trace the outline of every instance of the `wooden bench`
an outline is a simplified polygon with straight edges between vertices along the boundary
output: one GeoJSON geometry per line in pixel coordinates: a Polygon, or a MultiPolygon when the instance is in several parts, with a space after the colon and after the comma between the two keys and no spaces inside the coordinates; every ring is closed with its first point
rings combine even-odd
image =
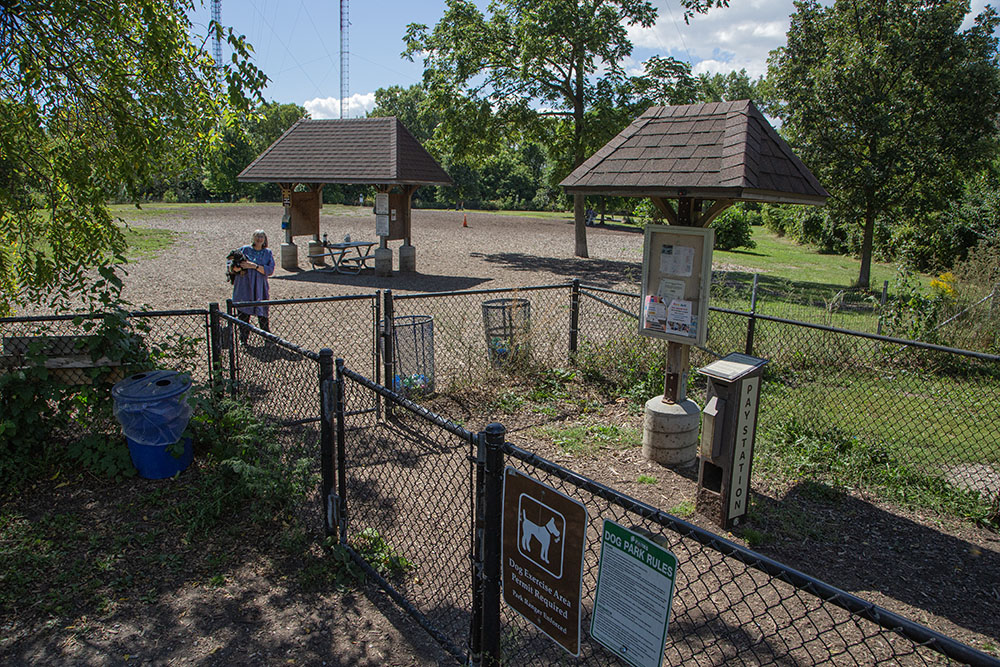
{"type": "Polygon", "coordinates": [[[95,359],[90,351],[99,341],[98,336],[74,335],[41,335],[37,336],[8,336],[3,338],[2,353],[0,357],[0,372],[24,369],[37,365],[39,361],[50,371],[50,376],[59,382],[69,385],[89,385],[93,383],[92,373],[86,372],[94,368],[110,368],[104,382],[116,382],[124,377],[124,372],[119,362],[104,356],[95,359]]]}

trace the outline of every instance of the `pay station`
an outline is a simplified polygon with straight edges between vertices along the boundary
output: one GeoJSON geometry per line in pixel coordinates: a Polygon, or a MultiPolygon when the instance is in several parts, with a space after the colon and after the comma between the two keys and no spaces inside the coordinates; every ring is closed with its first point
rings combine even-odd
{"type": "Polygon", "coordinates": [[[703,416],[696,501],[697,511],[712,518],[721,526],[728,529],[741,523],[746,511],[760,393],[761,372],[767,360],[743,354],[733,353],[697,370],[708,378],[708,391],[703,416]]]}

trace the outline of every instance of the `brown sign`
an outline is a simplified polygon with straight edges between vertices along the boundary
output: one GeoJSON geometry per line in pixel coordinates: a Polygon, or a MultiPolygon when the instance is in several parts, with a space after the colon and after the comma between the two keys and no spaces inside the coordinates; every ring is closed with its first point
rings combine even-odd
{"type": "Polygon", "coordinates": [[[579,656],[581,578],[587,523],[587,510],[581,503],[508,466],[504,480],[502,541],[502,587],[504,600],[511,607],[572,655],[579,656]]]}
{"type": "Polygon", "coordinates": [[[298,236],[319,235],[320,194],[317,190],[307,192],[291,192],[291,236],[298,236]]]}

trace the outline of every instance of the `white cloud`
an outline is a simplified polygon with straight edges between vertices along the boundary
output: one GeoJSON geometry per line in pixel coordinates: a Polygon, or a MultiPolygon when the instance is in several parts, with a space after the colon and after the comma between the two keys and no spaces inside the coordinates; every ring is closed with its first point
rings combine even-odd
{"type": "MultiPolygon", "coordinates": [[[[313,119],[323,119],[340,118],[341,99],[335,97],[317,98],[304,102],[304,106],[313,119]]],[[[352,118],[363,117],[375,106],[375,93],[360,94],[356,93],[348,98],[345,116],[352,118]]]]}
{"type": "Polygon", "coordinates": [[[745,68],[752,78],[766,73],[766,62],[769,52],[785,43],[789,16],[795,11],[791,0],[754,0],[732,3],[730,7],[713,9],[706,14],[693,16],[688,24],[684,24],[682,8],[672,0],[656,0],[659,16],[657,23],[649,28],[629,28],[629,34],[637,48],[635,56],[645,59],[654,54],[669,55],[692,62],[694,72],[726,72],[745,68]]]}

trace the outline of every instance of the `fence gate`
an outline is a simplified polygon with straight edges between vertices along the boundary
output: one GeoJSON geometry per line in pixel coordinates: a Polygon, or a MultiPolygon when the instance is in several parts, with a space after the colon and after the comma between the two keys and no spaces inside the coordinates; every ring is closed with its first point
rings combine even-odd
{"type": "Polygon", "coordinates": [[[356,561],[458,661],[467,661],[470,649],[470,627],[473,622],[474,544],[473,521],[476,435],[430,412],[349,370],[338,360],[335,388],[337,452],[336,485],[330,484],[328,530],[335,530],[356,561]],[[376,406],[380,399],[394,406],[381,421],[376,406]]]}

